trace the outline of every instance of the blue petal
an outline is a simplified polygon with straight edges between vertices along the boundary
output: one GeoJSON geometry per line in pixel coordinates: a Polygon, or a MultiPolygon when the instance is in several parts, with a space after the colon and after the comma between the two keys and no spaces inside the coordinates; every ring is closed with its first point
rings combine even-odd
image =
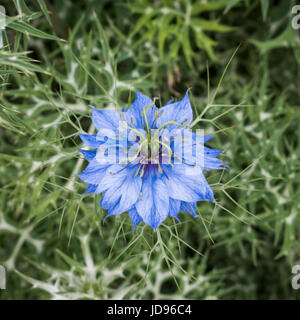
{"type": "MultiPolygon", "coordinates": [[[[133,123],[136,128],[142,128],[146,124],[145,121],[143,114],[143,109],[151,105],[153,101],[147,96],[142,94],[137,91],[136,92],[136,97],[133,103],[130,107],[127,112],[123,113],[125,119],[128,124],[132,126],[133,123]]],[[[156,108],[157,107],[153,106],[146,110],[147,119],[150,127],[152,127],[153,124],[155,120],[155,112],[156,108]]]]}
{"type": "MultiPolygon", "coordinates": [[[[158,128],[168,121],[175,121],[179,123],[180,124],[187,124],[192,122],[193,118],[193,113],[188,94],[188,92],[187,91],[183,99],[175,103],[169,104],[159,109],[159,113],[160,115],[157,121],[156,127],[158,128]]],[[[178,129],[179,127],[173,124],[172,124],[168,126],[168,130],[178,129]]]]}
{"type": "Polygon", "coordinates": [[[75,175],[78,177],[83,181],[90,184],[99,184],[103,178],[107,170],[107,168],[111,165],[102,165],[97,162],[97,160],[93,159],[82,173],[75,175]]]}
{"type": "Polygon", "coordinates": [[[200,167],[196,167],[187,165],[183,163],[181,164],[174,164],[172,169],[171,165],[161,165],[164,173],[163,179],[167,185],[169,194],[173,199],[179,200],[187,202],[194,202],[202,200],[209,200],[214,202],[213,193],[204,176],[202,171],[200,167]]]}
{"type": "Polygon", "coordinates": [[[114,132],[116,131],[122,121],[120,114],[117,111],[113,110],[98,110],[94,107],[93,106],[92,117],[92,121],[95,126],[98,130],[107,129],[111,130],[114,132]]]}
{"type": "Polygon", "coordinates": [[[200,166],[203,170],[224,169],[226,166],[220,159],[216,158],[222,151],[221,150],[213,149],[204,146],[204,143],[212,136],[200,136],[190,131],[182,130],[181,129],[181,133],[184,134],[184,143],[181,135],[179,134],[173,138],[173,144],[172,149],[177,156],[179,156],[175,158],[175,163],[183,162],[180,160],[183,159],[184,163],[191,165],[195,165],[200,166]]]}
{"type": "Polygon", "coordinates": [[[203,144],[205,143],[214,137],[213,135],[209,135],[201,136],[198,134],[194,132],[192,132],[193,140],[194,143],[203,143],[203,144]]]}
{"type": "Polygon", "coordinates": [[[180,211],[186,212],[193,216],[194,217],[196,217],[196,203],[194,202],[186,202],[182,201],[180,207],[180,211]]]}
{"type": "Polygon", "coordinates": [[[142,179],[135,175],[139,165],[134,166],[130,167],[123,167],[119,165],[112,165],[107,171],[104,178],[101,180],[101,184],[98,187],[96,193],[102,192],[101,206],[105,209],[109,209],[108,215],[117,215],[124,212],[128,210],[135,204],[138,199],[141,189],[142,183],[142,179]]]}
{"type": "Polygon", "coordinates": [[[98,186],[96,185],[90,184],[87,188],[84,193],[91,193],[95,192],[98,186]]]}
{"type": "Polygon", "coordinates": [[[170,198],[169,199],[169,215],[176,218],[180,223],[179,217],[178,219],[178,214],[180,210],[181,205],[181,201],[170,198]]]}
{"type": "Polygon", "coordinates": [[[207,148],[209,147],[204,147],[204,152],[207,156],[211,156],[215,157],[219,155],[219,154],[223,152],[222,150],[207,148]]]}
{"type": "Polygon", "coordinates": [[[155,172],[155,168],[149,167],[144,177],[141,192],[141,197],[135,205],[138,213],[146,224],[150,226],[155,229],[167,218],[169,211],[169,204],[168,187],[160,177],[158,177],[158,172],[155,172]]]}
{"type": "Polygon", "coordinates": [[[222,162],[220,159],[216,158],[209,157],[205,157],[204,162],[204,170],[206,171],[220,169],[224,169],[229,166],[228,165],[222,162]]]}
{"type": "Polygon", "coordinates": [[[109,165],[113,165],[117,163],[118,163],[119,149],[120,148],[116,145],[112,146],[113,145],[103,145],[97,149],[97,154],[95,158],[98,162],[100,164],[105,165],[103,164],[109,165]]]}
{"type": "Polygon", "coordinates": [[[204,147],[204,170],[208,171],[209,170],[220,169],[224,169],[229,166],[226,165],[228,164],[223,163],[220,159],[216,158],[219,154],[223,152],[222,150],[213,149],[206,147],[204,147]]]}
{"type": "Polygon", "coordinates": [[[134,232],[135,230],[137,225],[143,221],[143,220],[139,214],[138,213],[135,207],[134,207],[128,211],[129,215],[134,227],[134,232]]]}
{"type": "Polygon", "coordinates": [[[79,134],[80,137],[83,142],[90,148],[95,149],[99,147],[103,142],[104,141],[99,141],[99,139],[97,139],[97,135],[95,134],[91,135],[85,134],[79,134]]]}
{"type": "Polygon", "coordinates": [[[90,161],[94,159],[97,153],[97,151],[95,150],[92,151],[80,149],[77,151],[81,152],[86,159],[86,160],[90,161]]]}
{"type": "Polygon", "coordinates": [[[213,135],[208,135],[204,136],[204,143],[205,143],[214,137],[213,135]]]}

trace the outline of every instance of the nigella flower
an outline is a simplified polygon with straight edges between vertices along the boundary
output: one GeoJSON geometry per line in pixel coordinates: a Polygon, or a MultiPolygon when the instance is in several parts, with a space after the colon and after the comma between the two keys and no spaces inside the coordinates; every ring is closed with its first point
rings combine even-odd
{"type": "Polygon", "coordinates": [[[89,184],[85,193],[103,193],[100,203],[101,207],[108,210],[107,216],[117,215],[128,212],[135,229],[136,225],[143,222],[155,229],[169,216],[174,217],[178,220],[178,212],[186,212],[196,217],[196,201],[207,200],[214,202],[213,192],[203,175],[205,171],[215,169],[222,169],[226,166],[217,157],[221,151],[209,148],[203,145],[213,136],[206,136],[191,131],[190,126],[193,119],[193,114],[189,98],[188,91],[181,101],[175,102],[169,101],[164,107],[156,108],[155,103],[148,97],[136,91],[136,99],[129,109],[119,112],[112,110],[98,110],[93,107],[92,116],[92,121],[99,133],[91,135],[79,134],[82,140],[91,150],[80,150],[89,163],[85,170],[78,175],[80,179],[89,184]]]}

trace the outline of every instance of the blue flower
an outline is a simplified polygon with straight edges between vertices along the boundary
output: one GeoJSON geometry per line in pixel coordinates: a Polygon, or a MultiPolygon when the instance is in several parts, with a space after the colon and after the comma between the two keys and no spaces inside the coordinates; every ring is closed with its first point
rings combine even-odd
{"type": "Polygon", "coordinates": [[[82,140],[91,150],[79,150],[89,162],[88,167],[77,177],[89,184],[85,192],[98,194],[103,193],[100,203],[101,207],[108,210],[107,216],[117,215],[128,212],[135,229],[138,224],[144,221],[148,225],[155,229],[169,216],[174,217],[179,221],[178,212],[186,212],[195,217],[196,213],[196,202],[202,200],[214,201],[213,193],[204,176],[205,171],[215,169],[222,169],[226,166],[217,156],[222,151],[208,148],[203,145],[213,136],[206,136],[191,131],[190,126],[193,119],[193,114],[188,94],[187,92],[183,99],[174,103],[170,100],[164,107],[156,108],[155,103],[148,97],[136,91],[136,97],[130,108],[126,111],[119,112],[112,110],[98,110],[93,107],[92,116],[92,121],[99,133],[91,135],[79,134],[82,140]]]}

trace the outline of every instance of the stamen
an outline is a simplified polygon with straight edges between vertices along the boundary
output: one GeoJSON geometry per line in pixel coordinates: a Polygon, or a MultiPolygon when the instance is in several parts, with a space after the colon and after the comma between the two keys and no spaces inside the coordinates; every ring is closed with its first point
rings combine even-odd
{"type": "Polygon", "coordinates": [[[172,161],[172,157],[173,153],[171,149],[168,145],[163,142],[159,140],[158,140],[160,144],[168,149],[169,153],[169,162],[171,166],[172,168],[173,166],[172,161]]]}
{"type": "Polygon", "coordinates": [[[147,141],[148,140],[144,140],[139,146],[137,150],[135,155],[133,157],[129,158],[126,159],[126,158],[121,159],[120,162],[125,161],[123,160],[127,160],[126,164],[128,164],[130,162],[134,161],[138,156],[143,146],[147,141]]]}
{"type": "Polygon", "coordinates": [[[149,105],[145,107],[142,111],[141,115],[142,119],[144,116],[146,123],[147,131],[148,135],[148,139],[150,137],[151,139],[150,134],[150,130],[148,121],[147,116],[146,110],[149,108],[153,107],[155,104],[156,98],[154,98],[154,101],[149,105]]]}
{"type": "MultiPolygon", "coordinates": [[[[121,123],[126,126],[126,127],[134,132],[142,138],[142,140],[145,140],[145,138],[142,133],[141,133],[137,130],[131,127],[124,121],[121,123]]],[[[119,129],[121,132],[120,128],[119,129]]]]}
{"type": "Polygon", "coordinates": [[[141,179],[143,177],[144,173],[144,171],[145,165],[142,165],[142,169],[140,175],[141,179]]]}
{"type": "Polygon", "coordinates": [[[133,117],[131,117],[131,124],[136,127],[136,125],[134,121],[133,117]]]}
{"type": "Polygon", "coordinates": [[[159,130],[158,128],[155,134],[155,136],[156,138],[162,128],[166,127],[167,125],[174,124],[181,127],[185,127],[185,125],[182,125],[175,121],[169,121],[165,123],[159,127],[159,130]]]}
{"type": "Polygon", "coordinates": [[[144,107],[143,111],[145,119],[146,125],[147,130],[148,138],[150,137],[150,130],[148,121],[147,116],[147,114],[145,110],[147,109],[145,108],[144,107]]]}
{"type": "Polygon", "coordinates": [[[157,108],[155,111],[155,119],[153,127],[156,127],[157,122],[158,118],[162,115],[163,111],[162,109],[159,113],[159,111],[157,108]]]}
{"type": "Polygon", "coordinates": [[[160,174],[164,173],[163,172],[162,169],[160,165],[160,163],[158,163],[158,169],[160,174]]]}
{"type": "Polygon", "coordinates": [[[138,174],[140,169],[142,166],[143,165],[140,165],[137,170],[134,176],[135,177],[137,177],[138,174]]]}

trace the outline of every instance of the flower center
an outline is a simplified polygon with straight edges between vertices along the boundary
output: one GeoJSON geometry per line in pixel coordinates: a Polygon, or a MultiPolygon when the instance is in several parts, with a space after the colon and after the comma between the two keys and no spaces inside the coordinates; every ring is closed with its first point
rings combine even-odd
{"type": "MultiPolygon", "coordinates": [[[[160,173],[162,173],[162,169],[160,165],[161,160],[163,160],[166,156],[168,160],[167,163],[173,166],[172,161],[172,156],[175,156],[170,146],[161,140],[162,135],[164,131],[168,125],[175,125],[181,127],[187,126],[174,121],[168,121],[163,124],[157,129],[154,130],[150,128],[147,116],[147,109],[153,106],[155,102],[152,103],[152,104],[146,107],[142,110],[141,115],[142,119],[144,119],[144,128],[146,136],[139,132],[137,128],[133,128],[133,127],[129,125],[123,120],[124,125],[138,136],[140,140],[140,144],[136,150],[135,155],[127,159],[126,165],[130,162],[134,161],[139,158],[140,165],[135,175],[140,175],[140,177],[143,177],[145,168],[149,164],[153,164],[157,165],[160,173]]],[[[159,115],[157,111],[155,111],[155,122],[150,126],[155,127],[159,115]]]]}
{"type": "Polygon", "coordinates": [[[159,163],[160,147],[160,142],[158,138],[154,138],[154,139],[150,137],[146,140],[142,142],[141,147],[140,153],[141,159],[140,163],[159,163]]]}

